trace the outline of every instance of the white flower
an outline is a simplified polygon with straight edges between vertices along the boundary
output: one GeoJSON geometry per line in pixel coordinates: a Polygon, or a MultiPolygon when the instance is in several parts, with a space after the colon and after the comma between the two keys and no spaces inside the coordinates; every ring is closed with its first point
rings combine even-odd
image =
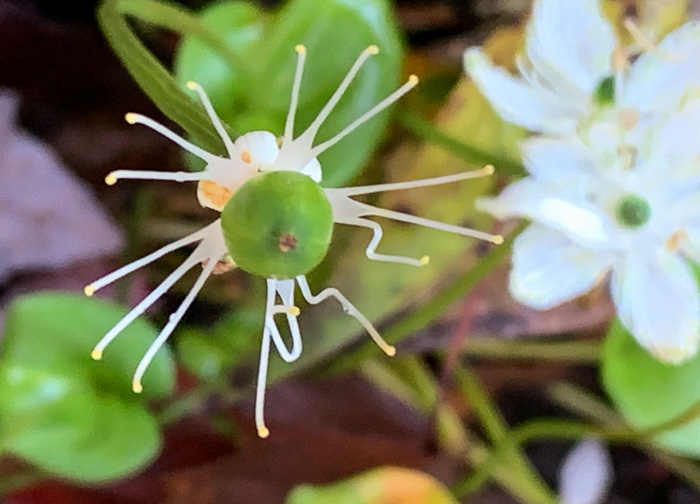
{"type": "MultiPolygon", "coordinates": [[[[405,84],[330,139],[318,145],[313,145],[318,130],[331,113],[366,60],[378,52],[377,46],[371,46],[361,53],[335,92],[309,127],[295,139],[293,129],[306,54],[305,47],[296,46],[298,62],[292,89],[291,103],[280,144],[273,133],[265,131],[248,132],[234,142],[230,139],[204,91],[196,83],[188,82],[188,87],[198,93],[204,106],[227,150],[228,157],[216,156],[194,145],[155,121],[137,114],[127,114],[126,121],[143,124],[162,134],[207,163],[202,172],[115,171],[106,177],[107,184],[114,184],[120,179],[137,179],[183,181],[198,181],[198,198],[202,206],[221,212],[238,188],[254,177],[266,172],[283,170],[300,172],[316,182],[321,182],[322,171],[317,157],[369,119],[388,107],[416,85],[419,79],[412,75],[405,84]]],[[[221,218],[201,230],[171,244],[104,277],[85,287],[85,293],[90,296],[97,290],[175,250],[196,242],[197,246],[190,256],[153,291],[100,340],[91,355],[99,361],[108,344],[129,324],[147,309],[190,269],[201,263],[204,269],[194,285],[139,364],[133,378],[133,391],[142,392],[142,378],[153,357],[175,328],[210,274],[237,267],[227,252],[221,218]]],[[[337,289],[327,288],[314,296],[303,274],[290,279],[267,278],[267,301],[256,398],[256,423],[260,437],[266,437],[269,433],[263,419],[264,397],[270,346],[271,341],[285,361],[292,362],[300,356],[302,347],[300,331],[296,318],[300,312],[294,304],[295,281],[307,303],[316,304],[333,296],[347,313],[359,321],[378,345],[389,355],[394,355],[395,349],[384,341],[374,327],[337,289]],[[273,317],[278,314],[285,314],[292,337],[291,350],[286,345],[273,317]]],[[[375,251],[383,235],[381,226],[365,217],[379,216],[500,243],[502,237],[376,207],[353,200],[351,196],[449,183],[493,174],[493,166],[480,170],[418,181],[359,187],[324,189],[335,223],[366,227],[374,232],[365,252],[370,259],[423,266],[429,262],[428,256],[417,259],[400,256],[379,254],[375,251]]]]}
{"type": "Polygon", "coordinates": [[[700,334],[700,300],[695,279],[686,259],[700,260],[700,144],[694,137],[700,127],[700,99],[687,99],[659,125],[651,129],[639,148],[623,146],[626,154],[612,159],[574,139],[532,139],[522,145],[529,176],[507,187],[497,198],[480,200],[479,205],[499,218],[526,217],[534,222],[515,240],[510,285],[511,294],[523,304],[545,310],[583,294],[611,273],[611,288],[614,302],[621,321],[639,342],[660,360],[676,364],[696,354],[700,334]]]}
{"type": "Polygon", "coordinates": [[[500,115],[508,121],[545,134],[560,136],[576,133],[591,134],[595,140],[615,139],[654,116],[655,111],[674,103],[700,79],[700,24],[693,22],[687,23],[664,38],[655,49],[646,52],[630,65],[611,25],[602,14],[598,0],[535,0],[532,17],[528,25],[525,52],[518,60],[519,78],[493,65],[480,48],[469,48],[464,55],[464,64],[467,72],[500,115]],[[587,131],[599,120],[608,124],[604,131],[587,131]]]}

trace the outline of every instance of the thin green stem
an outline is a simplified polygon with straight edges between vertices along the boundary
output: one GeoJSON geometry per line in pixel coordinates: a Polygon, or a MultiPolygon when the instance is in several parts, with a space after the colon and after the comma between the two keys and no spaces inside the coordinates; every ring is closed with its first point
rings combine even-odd
{"type": "Polygon", "coordinates": [[[496,166],[497,172],[512,176],[523,176],[526,172],[525,167],[517,160],[484,151],[446,134],[437,129],[432,124],[413,113],[404,111],[398,114],[398,120],[401,125],[423,140],[441,147],[471,164],[483,165],[490,164],[496,166]]]}
{"type": "Polygon", "coordinates": [[[507,340],[487,337],[469,339],[462,351],[465,356],[499,359],[566,361],[585,364],[595,364],[600,360],[601,348],[599,342],[580,341],[554,342],[549,341],[539,342],[516,340],[507,340]]]}

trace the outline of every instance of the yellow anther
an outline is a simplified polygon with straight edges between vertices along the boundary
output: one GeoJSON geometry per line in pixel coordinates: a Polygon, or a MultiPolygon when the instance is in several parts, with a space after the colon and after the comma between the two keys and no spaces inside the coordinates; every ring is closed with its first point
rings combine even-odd
{"type": "Polygon", "coordinates": [[[491,238],[491,242],[498,245],[502,244],[504,241],[504,237],[500,235],[495,235],[491,238]]]}
{"type": "Polygon", "coordinates": [[[296,52],[301,54],[306,52],[306,48],[303,44],[299,44],[294,47],[296,52]]]}
{"type": "Polygon", "coordinates": [[[143,390],[143,388],[142,384],[138,381],[134,381],[132,384],[132,388],[133,392],[137,394],[141,394],[143,390]]]}
{"type": "Polygon", "coordinates": [[[426,265],[430,263],[430,257],[427,255],[425,255],[421,257],[419,261],[421,265],[426,265]]]}
{"type": "Polygon", "coordinates": [[[84,286],[84,294],[89,297],[93,296],[95,292],[95,289],[92,284],[91,284],[84,286]]]}
{"type": "Polygon", "coordinates": [[[191,90],[196,90],[200,87],[199,86],[196,82],[190,80],[186,83],[186,87],[191,90]]]}
{"type": "Polygon", "coordinates": [[[483,172],[487,175],[493,175],[495,172],[495,167],[492,165],[487,165],[483,168],[483,172]]]}
{"type": "Polygon", "coordinates": [[[258,427],[257,432],[259,437],[263,439],[267,438],[270,434],[270,433],[269,429],[263,426],[262,427],[258,427]]]}
{"type": "Polygon", "coordinates": [[[295,316],[299,316],[300,314],[300,309],[296,306],[290,306],[288,309],[288,313],[291,315],[295,316]]]}
{"type": "Polygon", "coordinates": [[[125,120],[130,124],[135,124],[137,121],[137,114],[133,113],[127,113],[125,116],[125,120]]]}
{"type": "Polygon", "coordinates": [[[110,173],[105,178],[105,182],[106,184],[111,186],[116,184],[118,179],[117,178],[114,174],[110,173]]]}
{"type": "Polygon", "coordinates": [[[413,86],[417,85],[419,83],[419,79],[417,75],[414,74],[410,75],[407,82],[413,86]]]}
{"type": "Polygon", "coordinates": [[[96,349],[94,349],[91,353],[91,355],[92,359],[98,361],[102,359],[103,354],[102,350],[96,349]]]}
{"type": "Polygon", "coordinates": [[[385,348],[384,349],[385,353],[389,356],[392,357],[396,355],[396,348],[393,346],[389,345],[385,348]]]}
{"type": "Polygon", "coordinates": [[[240,159],[245,163],[250,163],[252,159],[251,155],[249,151],[243,151],[240,155],[240,159]]]}
{"type": "Polygon", "coordinates": [[[369,45],[371,46],[367,47],[366,52],[371,55],[375,55],[379,53],[379,48],[375,45],[369,45]]]}

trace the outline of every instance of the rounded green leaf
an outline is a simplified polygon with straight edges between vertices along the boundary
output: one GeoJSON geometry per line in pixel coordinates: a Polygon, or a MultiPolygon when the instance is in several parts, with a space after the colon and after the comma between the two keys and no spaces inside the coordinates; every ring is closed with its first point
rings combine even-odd
{"type": "Polygon", "coordinates": [[[256,6],[244,1],[228,1],[209,5],[199,13],[199,18],[202,23],[220,36],[231,49],[240,59],[239,66],[235,67],[197,37],[193,36],[184,37],[175,57],[174,70],[178,81],[184,86],[188,81],[193,80],[202,86],[221,114],[228,118],[235,118],[236,110],[235,105],[249,86],[243,84],[248,78],[247,66],[255,64],[255,60],[249,56],[262,37],[267,16],[256,6]]]}
{"type": "MultiPolygon", "coordinates": [[[[606,390],[627,422],[638,428],[653,427],[678,416],[700,400],[700,355],[680,365],[665,364],[658,361],[636,342],[620,322],[616,321],[610,328],[604,347],[602,367],[602,377],[606,390]]],[[[667,448],[685,455],[700,456],[700,418],[677,429],[663,433],[656,438],[657,442],[667,448]]]]}
{"type": "Polygon", "coordinates": [[[164,349],[155,359],[144,380],[144,396],[133,394],[130,389],[131,376],[140,359],[158,332],[144,320],[134,321],[109,347],[102,362],[95,362],[89,357],[94,344],[128,311],[101,300],[58,293],[44,293],[22,297],[13,303],[7,313],[0,366],[0,448],[27,460],[48,472],[79,481],[103,481],[127,476],[150,462],[160,452],[161,438],[158,423],[146,408],[145,399],[166,396],[174,389],[174,367],[168,351],[164,349]]]}

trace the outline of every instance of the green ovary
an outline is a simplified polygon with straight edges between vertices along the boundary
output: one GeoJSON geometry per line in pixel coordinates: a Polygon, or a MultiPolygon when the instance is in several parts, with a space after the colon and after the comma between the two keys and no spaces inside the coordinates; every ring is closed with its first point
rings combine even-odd
{"type": "Polygon", "coordinates": [[[619,223],[623,226],[629,228],[638,228],[645,224],[651,216],[651,208],[648,202],[643,198],[633,194],[629,194],[622,198],[619,202],[616,209],[616,216],[619,223]]]}
{"type": "Polygon", "coordinates": [[[308,176],[293,171],[277,171],[263,174],[249,180],[238,189],[229,200],[222,211],[221,216],[223,233],[228,250],[235,263],[246,272],[269,278],[285,279],[305,274],[319,264],[326,254],[330,244],[333,225],[333,216],[331,206],[322,188],[308,176]]]}
{"type": "Polygon", "coordinates": [[[615,76],[608,76],[599,82],[594,92],[594,99],[597,104],[603,107],[605,107],[613,105],[615,101],[615,76]]]}

